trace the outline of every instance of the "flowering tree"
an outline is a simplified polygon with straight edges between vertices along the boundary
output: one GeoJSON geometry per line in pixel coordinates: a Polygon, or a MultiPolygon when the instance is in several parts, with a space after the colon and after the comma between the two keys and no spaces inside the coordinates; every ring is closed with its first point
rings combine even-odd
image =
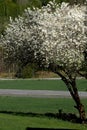
{"type": "Polygon", "coordinates": [[[59,7],[55,4],[51,4],[50,7],[45,10],[45,11],[43,10],[44,13],[40,17],[39,23],[40,27],[44,34],[45,43],[44,41],[43,43],[42,52],[43,52],[46,58],[47,65],[51,68],[51,70],[59,75],[65,83],[72,96],[76,103],[76,106],[74,106],[78,109],[80,116],[81,120],[84,120],[85,118],[85,112],[84,107],[81,102],[79,97],[78,90],[76,84],[76,80],[77,74],[82,67],[82,65],[84,61],[84,54],[83,54],[85,47],[85,43],[87,42],[87,38],[85,34],[85,30],[86,26],[84,24],[84,9],[86,9],[82,6],[78,7],[78,6],[71,7],[64,3],[59,7]]]}
{"type": "Polygon", "coordinates": [[[14,21],[13,20],[10,16],[10,22],[4,34],[4,36],[1,36],[1,41],[3,44],[4,50],[5,48],[4,55],[4,60],[8,65],[12,65],[10,64],[14,63],[18,64],[19,68],[20,69],[27,65],[29,63],[35,63],[40,64],[40,60],[34,56],[37,50],[37,55],[41,55],[39,54],[41,43],[39,43],[44,41],[39,39],[41,39],[39,33],[39,29],[38,31],[37,27],[34,22],[33,23],[30,16],[28,20],[26,16],[24,17],[20,17],[20,15],[17,19],[16,17],[14,21]],[[31,24],[32,22],[32,26],[31,24]],[[38,36],[38,40],[37,38],[38,36]]]}
{"type": "Polygon", "coordinates": [[[25,12],[22,17],[18,17],[13,21],[10,17],[10,23],[7,28],[4,36],[2,36],[1,40],[4,47],[6,51],[5,59],[9,59],[9,61],[18,62],[24,63],[24,61],[30,62],[34,61],[40,63],[38,64],[43,65],[46,67],[50,68],[51,70],[59,75],[66,85],[70,93],[76,104],[75,109],[76,107],[79,112],[81,121],[84,121],[86,117],[85,114],[84,105],[82,104],[79,96],[77,87],[76,82],[76,78],[78,73],[82,67],[83,65],[84,59],[84,55],[83,53],[85,49],[85,45],[87,40],[87,38],[85,34],[85,29],[86,27],[84,23],[85,13],[85,6],[80,6],[76,5],[70,6],[66,3],[61,3],[63,4],[59,5],[54,2],[50,2],[47,6],[43,6],[41,9],[34,9],[32,10],[29,8],[26,9],[25,12]]]}

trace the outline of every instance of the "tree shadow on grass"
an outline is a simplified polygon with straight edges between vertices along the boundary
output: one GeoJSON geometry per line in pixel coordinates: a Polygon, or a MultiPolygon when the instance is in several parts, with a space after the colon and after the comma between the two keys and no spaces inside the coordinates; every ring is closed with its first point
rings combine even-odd
{"type": "Polygon", "coordinates": [[[63,129],[59,128],[39,128],[27,127],[26,130],[31,130],[29,129],[34,130],[77,130],[75,129],[71,129],[61,128],[63,129]]]}
{"type": "MultiPolygon", "coordinates": [[[[2,113],[14,115],[26,116],[35,117],[44,117],[53,118],[60,119],[66,121],[68,121],[74,123],[82,123],[82,122],[79,117],[78,118],[75,114],[69,113],[65,113],[60,110],[59,111],[58,113],[38,113],[26,112],[28,113],[23,112],[19,112],[7,111],[0,111],[0,113],[2,113]]],[[[83,122],[86,124],[87,124],[87,119],[83,122]]],[[[62,130],[67,130],[65,129],[64,129],[62,130]]],[[[70,130],[72,130],[71,128],[70,130]]],[[[33,128],[32,127],[32,129],[33,129],[33,128]]],[[[39,128],[38,127],[38,129],[39,129],[39,128]]],[[[60,130],[61,130],[61,129],[60,128],[60,130]]]]}

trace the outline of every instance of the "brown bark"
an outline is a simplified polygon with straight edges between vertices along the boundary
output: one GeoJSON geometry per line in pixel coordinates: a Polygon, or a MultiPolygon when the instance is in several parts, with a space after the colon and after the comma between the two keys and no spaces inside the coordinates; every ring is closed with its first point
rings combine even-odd
{"type": "Polygon", "coordinates": [[[84,123],[86,119],[85,110],[84,109],[84,105],[83,105],[80,103],[77,109],[78,109],[80,115],[81,123],[84,123]]]}
{"type": "Polygon", "coordinates": [[[76,104],[75,108],[78,110],[80,116],[80,120],[82,123],[86,120],[85,109],[83,104],[82,104],[78,93],[76,94],[74,94],[74,100],[76,104]]]}
{"type": "Polygon", "coordinates": [[[76,104],[75,109],[76,107],[79,113],[80,117],[81,124],[82,123],[84,123],[86,119],[85,109],[83,104],[81,102],[80,95],[79,97],[78,90],[76,84],[76,78],[69,77],[69,79],[68,79],[61,74],[59,73],[60,76],[66,85],[70,93],[76,104]]]}
{"type": "Polygon", "coordinates": [[[67,86],[70,93],[76,104],[75,108],[77,108],[78,112],[79,112],[81,124],[82,122],[83,124],[86,119],[85,109],[83,103],[82,105],[81,100],[79,96],[78,91],[76,84],[76,79],[71,78],[70,80],[71,80],[70,84],[66,79],[67,83],[67,86]]]}
{"type": "Polygon", "coordinates": [[[62,74],[61,71],[58,71],[59,66],[54,65],[56,64],[51,64],[50,68],[53,72],[57,74],[61,77],[63,81],[66,85],[70,93],[76,104],[75,108],[78,110],[80,117],[81,124],[82,122],[83,124],[86,119],[85,109],[83,104],[81,102],[80,95],[79,97],[78,90],[76,84],[76,75],[74,78],[73,76],[68,73],[70,72],[66,73],[66,71],[61,68],[63,72],[62,74]],[[64,74],[65,72],[65,76],[64,74]]]}

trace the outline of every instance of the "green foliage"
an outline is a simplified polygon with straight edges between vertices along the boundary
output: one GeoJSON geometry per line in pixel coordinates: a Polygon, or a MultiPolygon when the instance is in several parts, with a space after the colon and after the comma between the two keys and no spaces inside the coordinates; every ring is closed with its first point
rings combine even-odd
{"type": "Polygon", "coordinates": [[[48,4],[47,3],[51,0],[39,0],[43,3],[41,4],[44,5],[44,6],[48,4]]]}
{"type": "Polygon", "coordinates": [[[20,11],[18,5],[15,3],[11,1],[13,0],[3,0],[1,1],[0,2],[0,33],[2,33],[3,32],[5,27],[8,23],[9,19],[9,16],[12,16],[13,18],[17,16],[19,13],[20,15],[20,11]]]}
{"type": "Polygon", "coordinates": [[[0,16],[8,18],[9,16],[13,16],[11,17],[18,15],[19,12],[17,12],[17,7],[18,9],[17,5],[10,0],[2,0],[4,1],[0,2],[0,16]]]}
{"type": "Polygon", "coordinates": [[[55,0],[57,3],[68,2],[70,1],[68,0],[55,0]]]}
{"type": "Polygon", "coordinates": [[[28,0],[29,2],[28,1],[28,6],[32,8],[33,7],[37,7],[41,8],[42,4],[43,3],[39,0],[28,0]]]}
{"type": "Polygon", "coordinates": [[[34,64],[26,64],[28,65],[24,66],[23,70],[22,68],[21,77],[24,78],[30,78],[34,77],[36,70],[36,65],[34,64]]]}
{"type": "MultiPolygon", "coordinates": [[[[21,78],[31,78],[35,76],[35,71],[36,73],[38,66],[37,68],[37,64],[33,63],[27,63],[29,64],[22,66],[24,67],[18,67],[18,69],[15,75],[16,77],[21,78]]],[[[20,66],[21,66],[21,65],[20,64],[20,66]]]]}
{"type": "MultiPolygon", "coordinates": [[[[50,2],[48,1],[54,1],[52,0],[40,0],[42,3],[42,5],[48,5],[46,4],[50,2]]],[[[57,3],[68,2],[70,1],[68,0],[55,0],[57,3]]]]}

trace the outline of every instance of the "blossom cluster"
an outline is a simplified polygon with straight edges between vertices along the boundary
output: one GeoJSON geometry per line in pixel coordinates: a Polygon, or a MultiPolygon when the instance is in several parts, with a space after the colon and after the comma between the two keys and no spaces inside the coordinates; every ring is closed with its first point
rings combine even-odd
{"type": "Polygon", "coordinates": [[[56,2],[49,2],[48,6],[44,6],[40,9],[34,7],[32,11],[30,8],[27,8],[22,16],[20,16],[14,20],[10,17],[10,22],[6,30],[4,35],[1,39],[6,51],[6,58],[9,57],[15,57],[15,61],[20,59],[20,57],[23,57],[28,60],[33,57],[38,60],[41,60],[43,65],[44,63],[47,67],[51,63],[55,63],[55,64],[63,67],[69,70],[75,71],[80,69],[84,60],[84,56],[83,52],[84,52],[87,40],[87,38],[85,34],[85,31],[87,28],[84,23],[85,18],[86,16],[85,12],[86,8],[85,5],[80,6],[76,5],[71,6],[67,3],[63,3],[60,5],[56,4],[56,2]],[[22,49],[22,53],[20,53],[21,51],[22,49]]]}

